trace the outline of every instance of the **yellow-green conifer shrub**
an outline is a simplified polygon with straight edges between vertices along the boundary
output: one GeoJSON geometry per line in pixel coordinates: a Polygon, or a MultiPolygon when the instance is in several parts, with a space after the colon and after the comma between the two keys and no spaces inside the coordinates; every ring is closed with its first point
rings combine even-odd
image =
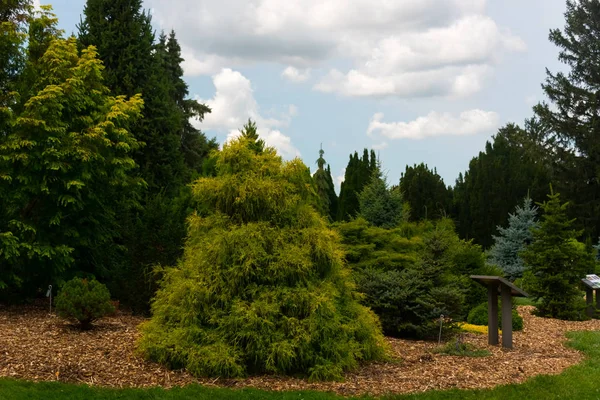
{"type": "Polygon", "coordinates": [[[146,357],[174,368],[185,367],[192,375],[232,377],[256,373],[308,374],[311,379],[340,379],[344,371],[355,368],[360,361],[379,359],[384,356],[384,343],[378,319],[369,309],[360,305],[348,269],[344,264],[339,238],[310,204],[315,193],[308,170],[299,159],[284,163],[272,147],[256,153],[250,145],[251,139],[241,138],[227,144],[216,156],[217,177],[198,179],[192,187],[197,200],[210,210],[208,217],[194,213],[189,219],[189,231],[183,259],[177,267],[167,269],[152,305],[153,317],[143,325],[139,349],[146,357]]]}

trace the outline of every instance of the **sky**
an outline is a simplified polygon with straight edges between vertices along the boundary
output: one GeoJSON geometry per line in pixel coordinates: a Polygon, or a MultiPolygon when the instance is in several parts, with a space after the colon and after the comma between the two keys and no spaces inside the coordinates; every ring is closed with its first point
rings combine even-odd
{"type": "MultiPolygon", "coordinates": [[[[541,87],[547,68],[553,71],[565,69],[557,60],[558,50],[548,39],[549,30],[564,27],[565,0],[307,0],[144,0],[144,8],[150,10],[156,30],[175,31],[183,50],[185,77],[192,97],[210,106],[212,111],[197,127],[221,143],[236,135],[249,117],[256,121],[260,136],[287,160],[299,155],[314,172],[321,145],[337,186],[341,182],[350,153],[367,148],[376,150],[390,184],[396,184],[407,165],[424,162],[439,173],[447,185],[453,185],[459,173],[467,170],[469,161],[479,153],[500,127],[510,122],[521,124],[532,115],[531,106],[545,99],[541,87]]],[[[52,4],[66,34],[76,33],[86,0],[41,0],[42,4],[52,4]]]]}

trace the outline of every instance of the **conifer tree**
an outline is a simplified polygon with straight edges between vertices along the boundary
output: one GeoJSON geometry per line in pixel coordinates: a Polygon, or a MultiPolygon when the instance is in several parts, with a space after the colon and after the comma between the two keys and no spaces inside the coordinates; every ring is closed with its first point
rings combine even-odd
{"type": "Polygon", "coordinates": [[[319,210],[323,216],[330,217],[332,205],[331,196],[332,184],[325,168],[326,161],[323,157],[325,151],[321,148],[319,152],[319,158],[317,161],[317,170],[313,176],[318,196],[320,200],[319,205],[319,210]]]}
{"type": "Polygon", "coordinates": [[[335,221],[337,217],[338,203],[339,199],[335,191],[334,183],[332,178],[330,165],[328,163],[326,171],[326,178],[328,186],[328,190],[327,192],[329,200],[329,215],[331,221],[335,221]]]}
{"type": "Polygon", "coordinates": [[[512,123],[500,129],[491,142],[486,143],[485,151],[480,152],[478,156],[471,160],[468,171],[464,174],[459,175],[454,188],[454,213],[459,234],[462,238],[471,239],[485,247],[491,247],[496,226],[506,224],[509,213],[517,206],[528,193],[534,201],[544,199],[551,176],[551,169],[547,162],[549,152],[544,147],[544,142],[536,136],[536,128],[528,124],[525,130],[512,123]]]}
{"type": "Polygon", "coordinates": [[[379,168],[377,167],[370,181],[364,188],[358,197],[360,206],[360,215],[371,224],[377,227],[388,228],[392,228],[397,226],[401,222],[403,215],[402,211],[403,207],[402,195],[398,189],[390,189],[387,184],[386,179],[382,175],[379,168]]]}
{"type": "Polygon", "coordinates": [[[549,40],[559,48],[558,60],[567,65],[565,72],[553,73],[547,69],[547,77],[542,87],[552,106],[545,102],[534,107],[535,113],[546,127],[555,144],[553,151],[557,164],[556,168],[558,188],[572,204],[570,215],[577,218],[578,227],[584,229],[585,236],[596,237],[600,232],[600,164],[600,109],[599,105],[600,71],[600,26],[597,22],[600,18],[600,3],[596,0],[567,0],[565,16],[566,23],[563,31],[554,28],[550,31],[549,40]]]}
{"type": "Polygon", "coordinates": [[[538,227],[533,229],[533,241],[522,253],[523,260],[528,267],[525,277],[528,292],[539,302],[538,315],[563,319],[582,319],[584,306],[579,288],[580,281],[586,274],[594,270],[594,262],[591,255],[577,239],[581,232],[573,229],[574,221],[567,216],[568,203],[561,203],[559,194],[551,191],[547,201],[540,205],[544,213],[538,227]]]}
{"type": "Polygon", "coordinates": [[[298,159],[284,163],[272,148],[266,147],[260,153],[251,148],[251,139],[240,137],[225,145],[216,158],[217,177],[202,177],[193,184],[195,200],[208,207],[206,217],[194,212],[189,219],[189,232],[183,259],[177,267],[168,269],[152,304],[153,318],[142,327],[140,350],[147,357],[175,368],[185,367],[192,375],[232,377],[264,372],[289,374],[305,373],[312,379],[338,379],[345,370],[355,368],[359,360],[377,359],[382,356],[382,337],[377,319],[371,311],[359,304],[342,257],[337,236],[307,200],[313,194],[305,179],[307,168],[298,159]]]}
{"type": "Polygon", "coordinates": [[[360,208],[358,195],[369,182],[377,166],[377,160],[373,150],[370,152],[365,148],[361,159],[356,151],[351,157],[345,172],[345,177],[340,189],[340,194],[339,198],[337,220],[340,221],[347,221],[355,217],[358,213],[360,208]]]}
{"type": "Polygon", "coordinates": [[[263,152],[265,147],[265,143],[258,135],[256,123],[249,118],[247,123],[243,127],[240,131],[241,133],[241,137],[248,139],[248,142],[252,150],[259,154],[263,152]]]}
{"type": "Polygon", "coordinates": [[[452,199],[449,191],[436,169],[430,170],[426,164],[422,163],[411,167],[407,165],[405,172],[401,175],[399,187],[404,198],[411,208],[411,220],[418,221],[425,219],[438,219],[446,216],[451,211],[452,205],[452,199]]]}
{"type": "Polygon", "coordinates": [[[536,227],[536,217],[538,208],[533,206],[531,198],[526,197],[523,202],[523,206],[517,206],[514,214],[510,214],[507,227],[498,226],[499,236],[493,236],[495,242],[494,246],[490,249],[490,262],[495,265],[499,266],[504,272],[505,276],[512,280],[522,277],[525,267],[520,254],[533,240],[532,228],[536,227]]]}

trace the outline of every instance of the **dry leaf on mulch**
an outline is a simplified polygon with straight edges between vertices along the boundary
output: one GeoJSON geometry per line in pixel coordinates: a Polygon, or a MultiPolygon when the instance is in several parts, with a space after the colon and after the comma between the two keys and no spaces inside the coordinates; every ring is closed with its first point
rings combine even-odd
{"type": "Polygon", "coordinates": [[[145,360],[135,354],[135,342],[139,335],[137,327],[144,319],[139,317],[121,314],[98,321],[94,330],[82,332],[40,307],[7,307],[0,310],[0,376],[39,381],[79,382],[94,385],[117,387],[179,386],[192,383],[214,386],[243,387],[248,386],[272,390],[289,390],[308,389],[330,391],[345,395],[404,393],[437,389],[460,388],[467,389],[491,387],[499,384],[519,383],[537,374],[558,374],[568,367],[582,360],[582,354],[564,345],[566,330],[600,330],[600,321],[570,322],[541,318],[530,315],[533,307],[525,306],[517,308],[524,319],[524,331],[513,333],[514,350],[504,350],[499,347],[487,345],[487,336],[468,333],[464,335],[464,341],[491,352],[492,356],[475,358],[430,354],[436,343],[388,338],[394,356],[402,361],[383,363],[372,363],[346,375],[344,382],[310,383],[303,379],[272,376],[260,376],[243,379],[197,379],[182,371],[171,371],[162,366],[145,360]]]}

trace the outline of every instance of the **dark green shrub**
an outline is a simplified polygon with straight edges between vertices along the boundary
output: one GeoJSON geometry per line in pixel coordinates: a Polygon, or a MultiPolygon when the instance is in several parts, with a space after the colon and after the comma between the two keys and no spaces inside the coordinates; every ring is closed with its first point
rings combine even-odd
{"type": "MultiPolygon", "coordinates": [[[[488,302],[479,305],[470,311],[468,315],[467,322],[471,324],[478,325],[488,325],[488,302]]],[[[523,329],[523,319],[514,308],[512,311],[512,325],[513,331],[519,331],[523,329]]],[[[500,326],[502,322],[501,307],[499,303],[498,310],[498,322],[500,326]]]]}
{"type": "Polygon", "coordinates": [[[63,285],[56,298],[56,311],[58,315],[64,318],[75,319],[79,322],[82,329],[90,329],[92,322],[114,311],[114,307],[110,300],[110,294],[106,286],[94,279],[90,280],[78,278],[74,278],[63,285]]]}

